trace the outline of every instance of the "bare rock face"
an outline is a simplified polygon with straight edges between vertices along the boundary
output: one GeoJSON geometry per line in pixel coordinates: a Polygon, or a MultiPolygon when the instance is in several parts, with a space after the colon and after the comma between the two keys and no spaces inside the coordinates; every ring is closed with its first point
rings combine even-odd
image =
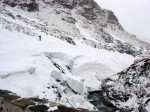
{"type": "Polygon", "coordinates": [[[19,6],[20,8],[28,11],[31,12],[39,11],[39,7],[35,0],[5,0],[2,2],[12,7],[14,7],[19,6]]]}
{"type": "Polygon", "coordinates": [[[88,19],[86,20],[90,20],[94,22],[96,21],[97,22],[101,24],[98,24],[104,27],[107,27],[108,23],[114,25],[118,26],[119,31],[120,30],[124,30],[122,26],[120,24],[117,18],[112,11],[104,9],[103,9],[93,0],[53,0],[53,4],[57,4],[56,3],[61,5],[66,8],[68,8],[72,10],[73,9],[77,9],[79,14],[86,18],[88,19]],[[105,22],[103,21],[104,19],[105,21],[105,22]]]}
{"type": "Polygon", "coordinates": [[[108,22],[109,22],[113,24],[118,22],[118,19],[117,18],[112,11],[109,11],[108,14],[108,18],[107,16],[108,22]]]}
{"type": "Polygon", "coordinates": [[[139,110],[139,112],[147,112],[146,108],[150,106],[150,67],[150,58],[148,57],[146,58],[140,59],[135,61],[130,67],[117,74],[118,78],[117,80],[113,80],[112,78],[105,79],[103,85],[102,84],[103,92],[104,96],[107,97],[108,100],[122,110],[126,110],[133,111],[139,110]]]}
{"type": "Polygon", "coordinates": [[[53,3],[57,3],[60,4],[66,8],[72,9],[76,6],[74,6],[74,2],[71,0],[53,0],[53,3]]]}
{"type": "Polygon", "coordinates": [[[83,10],[82,15],[88,19],[91,20],[97,19],[96,18],[99,12],[100,13],[101,12],[101,8],[100,7],[97,3],[92,0],[80,0],[82,1],[78,1],[80,2],[78,3],[80,7],[84,8],[81,10],[83,10]]]}
{"type": "MultiPolygon", "coordinates": [[[[115,24],[121,26],[118,21],[118,20],[115,15],[114,15],[112,11],[101,9],[101,7],[93,0],[43,0],[42,2],[46,3],[47,4],[56,5],[60,5],[65,8],[67,8],[71,10],[73,9],[77,9],[81,15],[88,19],[89,20],[98,20],[99,18],[103,18],[107,19],[107,22],[113,24],[115,24]]],[[[39,5],[38,3],[40,2],[36,0],[3,0],[3,4],[4,3],[12,7],[16,7],[17,6],[24,10],[26,10],[30,12],[33,12],[41,10],[39,8],[40,3],[39,5]]]]}

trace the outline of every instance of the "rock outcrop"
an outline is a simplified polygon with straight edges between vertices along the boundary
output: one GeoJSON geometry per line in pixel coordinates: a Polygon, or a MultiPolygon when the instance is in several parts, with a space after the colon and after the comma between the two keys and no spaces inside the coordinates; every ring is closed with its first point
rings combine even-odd
{"type": "Polygon", "coordinates": [[[108,78],[104,80],[102,85],[103,95],[114,105],[122,110],[124,110],[123,112],[127,112],[125,110],[134,111],[144,112],[148,112],[149,111],[148,107],[150,106],[150,58],[148,57],[145,58],[136,60],[130,67],[117,74],[116,77],[118,77],[117,81],[112,78],[108,78]]]}
{"type": "Polygon", "coordinates": [[[34,98],[22,98],[11,92],[6,90],[1,90],[0,88],[0,112],[100,112],[98,111],[90,111],[86,109],[78,108],[69,107],[62,105],[58,103],[51,102],[44,99],[34,98]],[[55,105],[56,109],[50,109],[54,107],[55,105]]]}
{"type": "Polygon", "coordinates": [[[28,11],[31,12],[39,11],[39,6],[36,2],[35,0],[3,0],[3,3],[12,7],[14,7],[19,6],[20,8],[28,11]]]}
{"type": "Polygon", "coordinates": [[[45,99],[31,98],[22,98],[11,92],[6,90],[0,90],[0,112],[48,112],[47,110],[50,108],[45,105],[48,103],[48,101],[44,100],[45,99]]]}

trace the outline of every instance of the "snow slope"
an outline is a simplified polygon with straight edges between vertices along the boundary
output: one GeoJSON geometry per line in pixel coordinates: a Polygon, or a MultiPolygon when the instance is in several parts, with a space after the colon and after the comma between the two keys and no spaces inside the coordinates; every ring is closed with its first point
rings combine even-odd
{"type": "MultiPolygon", "coordinates": [[[[65,98],[69,99],[74,93],[66,89],[69,87],[63,86],[56,81],[51,75],[56,70],[60,75],[58,77],[62,76],[62,82],[69,80],[69,84],[74,83],[72,80],[76,80],[75,76],[79,77],[79,78],[83,79],[82,85],[85,89],[85,93],[87,90],[91,90],[100,89],[101,79],[118,72],[132,63],[135,58],[131,56],[126,54],[121,54],[117,52],[112,52],[110,56],[110,51],[104,50],[99,50],[83,45],[74,46],[70,44],[64,42],[54,37],[47,36],[43,34],[42,37],[42,41],[38,41],[38,37],[32,37],[19,33],[13,33],[3,29],[0,29],[0,42],[1,40],[0,47],[1,51],[0,60],[0,88],[9,90],[14,92],[23,97],[37,97],[44,98],[48,99],[52,101],[58,101],[62,103],[69,105],[65,98]],[[59,69],[53,65],[52,60],[58,64],[64,71],[65,69],[65,74],[61,73],[59,69]],[[61,93],[61,99],[58,100],[59,96],[56,92],[58,91],[61,93]],[[70,66],[70,70],[67,69],[66,66],[70,66]],[[55,86],[58,88],[51,88],[55,86]],[[50,59],[46,57],[50,57],[50,59]],[[115,58],[117,55],[117,59],[115,58]],[[64,92],[67,91],[67,93],[64,92]]],[[[77,88],[81,88],[80,84],[74,91],[81,93],[77,88]]],[[[74,102],[70,102],[75,106],[74,102]]]]}
{"type": "MultiPolygon", "coordinates": [[[[86,15],[82,16],[80,13],[80,8],[85,8],[86,5],[84,5],[78,9],[71,10],[63,6],[64,4],[59,7],[59,3],[54,5],[40,1],[37,2],[39,6],[39,10],[34,9],[35,12],[28,12],[28,5],[24,7],[20,8],[22,6],[10,7],[9,8],[8,4],[4,4],[0,0],[0,89],[9,90],[23,97],[36,97],[48,99],[48,100],[61,103],[68,106],[87,108],[88,109],[93,110],[96,108],[91,104],[87,100],[88,91],[98,90],[101,89],[101,82],[103,79],[108,77],[119,72],[130,65],[135,60],[135,56],[144,52],[149,51],[144,47],[148,45],[143,43],[139,40],[130,39],[134,41],[141,42],[142,47],[143,51],[137,46],[131,45],[124,40],[113,32],[114,30],[109,29],[109,24],[108,28],[97,25],[91,20],[86,19],[92,15],[86,15]],[[41,35],[41,41],[39,41],[39,35],[41,35]]],[[[104,10],[104,14],[111,13],[104,10]]],[[[120,26],[118,22],[115,28],[120,26]]],[[[122,34],[125,32],[118,31],[122,34]]],[[[102,20],[106,18],[104,17],[102,20]]],[[[123,35],[124,37],[127,35],[123,35]]]]}

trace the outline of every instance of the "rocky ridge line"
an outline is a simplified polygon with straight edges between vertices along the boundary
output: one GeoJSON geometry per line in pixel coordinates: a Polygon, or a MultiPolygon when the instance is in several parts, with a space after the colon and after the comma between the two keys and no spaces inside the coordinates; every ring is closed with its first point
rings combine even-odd
{"type": "MultiPolygon", "coordinates": [[[[114,39],[104,28],[96,26],[95,24],[96,29],[97,29],[95,33],[99,35],[101,37],[96,37],[97,42],[95,41],[90,40],[86,38],[80,34],[76,33],[76,35],[61,30],[55,29],[45,23],[46,24],[40,24],[36,22],[28,20],[28,19],[23,17],[20,15],[14,15],[3,7],[2,7],[0,11],[1,14],[7,17],[11,17],[13,19],[17,19],[22,22],[23,22],[28,25],[30,25],[36,29],[48,35],[51,35],[56,37],[71,44],[76,45],[75,41],[76,39],[72,37],[78,37],[76,38],[81,39],[82,43],[98,49],[105,49],[111,51],[117,51],[121,53],[126,53],[135,56],[142,54],[144,52],[145,52],[143,48],[137,49],[132,45],[126,42],[121,42],[120,40],[114,39]],[[104,42],[101,42],[102,41],[104,42]]],[[[34,30],[30,28],[24,27],[20,25],[9,21],[4,18],[1,17],[0,19],[1,23],[0,24],[3,24],[3,28],[5,28],[11,31],[23,32],[25,34],[32,36],[36,36],[39,34],[35,33],[34,34],[34,30]]],[[[102,10],[98,5],[97,7],[96,3],[91,0],[89,1],[91,2],[85,2],[84,4],[83,0],[80,4],[80,6],[84,7],[84,5],[91,4],[95,4],[94,6],[96,5],[97,8],[95,9],[90,9],[93,11],[97,14],[98,13],[93,10],[102,10]]],[[[7,2],[4,0],[3,2],[8,5],[11,3],[17,4],[15,6],[18,4],[23,3],[18,0],[18,2],[11,0],[13,1],[7,1],[7,2]]],[[[59,4],[63,5],[64,2],[60,2],[60,3],[58,1],[52,2],[52,1],[48,4],[57,4],[54,2],[58,2],[59,4]]],[[[90,20],[91,22],[92,20],[94,25],[95,23],[94,19],[90,20]]],[[[114,15],[110,18],[116,18],[114,15]]],[[[79,16],[82,11],[78,11],[79,12],[79,16]]],[[[114,19],[113,21],[117,21],[115,23],[119,21],[114,19]]],[[[90,5],[91,8],[94,5],[90,5]]],[[[88,9],[84,9],[85,11],[88,9]]],[[[107,13],[105,12],[101,11],[104,13],[107,13]]],[[[70,24],[74,24],[76,23],[72,23],[70,24]]],[[[70,17],[73,19],[75,18],[70,17]]],[[[25,3],[27,2],[25,1],[24,1],[25,3]]],[[[83,16],[82,13],[81,15],[83,16]]],[[[36,2],[35,0],[34,2],[36,2]]],[[[86,11],[85,13],[87,13],[86,11]]],[[[103,15],[102,13],[101,15],[103,15]]],[[[98,17],[97,19],[99,19],[98,17]]],[[[75,19],[74,21],[76,21],[75,19]]],[[[101,21],[103,21],[102,19],[101,21]]],[[[108,23],[107,21],[106,23],[108,23]]],[[[117,24],[119,24],[118,22],[117,24]]]]}

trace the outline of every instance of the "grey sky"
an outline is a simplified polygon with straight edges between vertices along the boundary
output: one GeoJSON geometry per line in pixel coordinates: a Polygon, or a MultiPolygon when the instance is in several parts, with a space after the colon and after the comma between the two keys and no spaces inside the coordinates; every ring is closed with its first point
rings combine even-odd
{"type": "Polygon", "coordinates": [[[150,44],[150,0],[95,0],[102,8],[109,9],[113,11],[119,20],[119,21],[124,28],[124,29],[133,34],[137,35],[137,37],[149,42],[150,44]]]}

